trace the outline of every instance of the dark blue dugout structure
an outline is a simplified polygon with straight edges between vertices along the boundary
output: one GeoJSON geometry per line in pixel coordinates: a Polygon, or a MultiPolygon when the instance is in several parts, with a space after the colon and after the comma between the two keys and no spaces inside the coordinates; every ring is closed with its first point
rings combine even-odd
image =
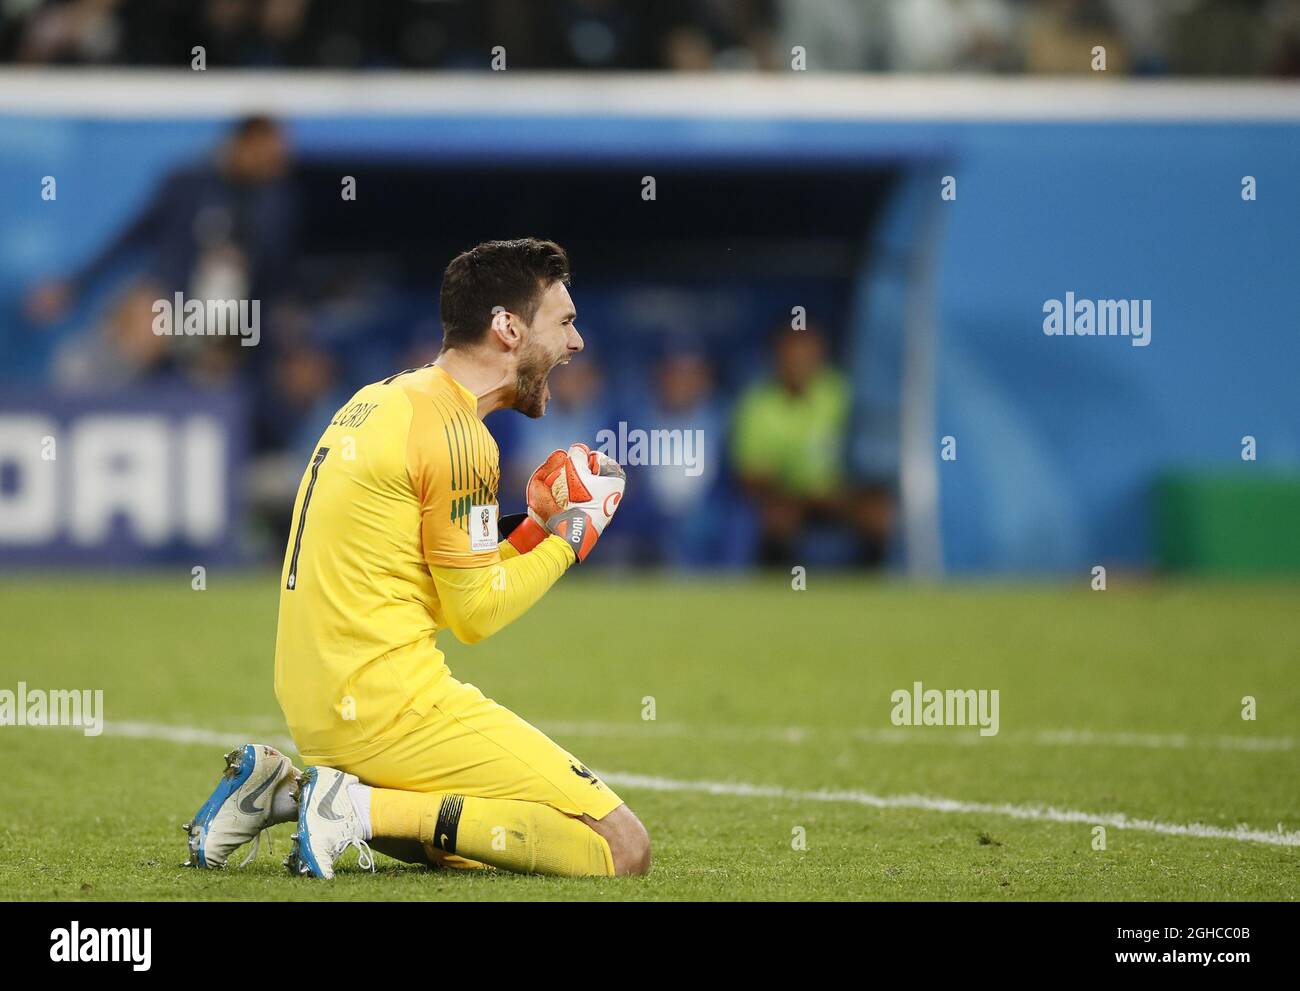
{"type": "Polygon", "coordinates": [[[39,381],[58,337],[36,337],[17,312],[20,288],[85,256],[140,205],[165,171],[206,152],[237,113],[265,109],[286,118],[298,152],[304,205],[302,284],[328,295],[343,277],[401,288],[363,327],[339,327],[333,340],[352,387],[388,372],[415,343],[438,333],[433,305],[438,271],[452,253],[485,238],[540,234],[563,242],[573,255],[580,320],[607,375],[610,419],[644,419],[646,369],[663,350],[688,342],[711,352],[730,394],[763,370],[768,337],[800,305],[828,335],[855,384],[856,410],[848,460],[857,475],[899,483],[903,524],[896,558],[912,572],[1086,572],[1091,566],[1142,567],[1152,563],[1151,485],[1165,467],[1230,466],[1281,471],[1300,463],[1300,348],[1292,299],[1300,268],[1300,126],[1298,91],[1285,87],[769,79],[520,78],[462,77],[140,78],[110,81],[87,103],[84,83],[9,87],[0,135],[0,347],[8,377],[39,381]],[[1152,334],[1143,348],[1128,337],[1047,336],[1043,307],[1069,294],[1076,299],[1149,301],[1152,334]],[[59,176],[58,203],[39,199],[41,176],[59,176]],[[1242,466],[1242,436],[1256,437],[1260,461],[1242,466]],[[343,175],[357,179],[356,202],[339,197],[343,175]],[[653,203],[640,195],[647,175],[657,184],[653,203]],[[1256,198],[1243,198],[1244,177],[1253,177],[1256,198]]]}

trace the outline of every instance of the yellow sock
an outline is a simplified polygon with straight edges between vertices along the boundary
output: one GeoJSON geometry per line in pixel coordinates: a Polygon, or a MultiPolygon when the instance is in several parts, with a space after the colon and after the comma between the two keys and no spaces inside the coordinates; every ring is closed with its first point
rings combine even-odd
{"type": "Polygon", "coordinates": [[[417,840],[445,853],[517,872],[567,876],[611,876],[615,873],[612,854],[605,839],[577,818],[570,817],[547,805],[516,800],[476,798],[449,793],[422,793],[376,788],[371,791],[371,824],[374,837],[417,840]]]}

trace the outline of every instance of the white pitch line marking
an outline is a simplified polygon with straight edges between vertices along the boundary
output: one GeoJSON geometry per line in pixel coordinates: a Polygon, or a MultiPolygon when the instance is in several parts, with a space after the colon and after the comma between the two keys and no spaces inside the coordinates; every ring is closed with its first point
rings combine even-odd
{"type": "MultiPolygon", "coordinates": [[[[1289,847],[1300,846],[1300,831],[1285,831],[1280,823],[1273,831],[1252,828],[1243,824],[1230,829],[1201,823],[1179,824],[1130,817],[1123,813],[1093,813],[1041,805],[973,802],[926,795],[879,795],[857,790],[800,790],[738,782],[686,781],[627,772],[600,772],[600,777],[613,785],[667,792],[690,792],[724,796],[764,798],[794,801],[851,804],[880,809],[901,809],[952,814],[977,814],[1003,816],[1022,820],[1072,824],[1101,825],[1118,829],[1172,836],[1237,841],[1289,847]]],[[[193,727],[134,722],[105,722],[104,735],[129,738],[160,740],[173,743],[233,747],[250,741],[251,737],[193,727]]],[[[291,753],[297,753],[292,741],[278,735],[259,738],[291,753]]]]}
{"type": "Polygon", "coordinates": [[[129,738],[156,740],[180,744],[198,744],[223,748],[235,748],[251,742],[265,742],[287,753],[297,753],[296,746],[292,740],[279,734],[243,734],[215,731],[196,727],[159,724],[131,721],[106,721],[104,725],[104,735],[129,738]]]}
{"type": "Polygon", "coordinates": [[[1186,734],[1102,731],[1075,729],[1050,729],[1000,732],[996,738],[979,737],[977,728],[960,729],[927,727],[901,728],[846,728],[834,729],[793,726],[707,726],[676,723],[641,722],[539,721],[537,725],[553,735],[590,736],[612,736],[650,740],[663,735],[680,736],[736,743],[770,742],[797,745],[813,740],[844,740],[883,745],[997,746],[997,742],[1044,747],[1104,747],[1177,750],[1196,749],[1255,752],[1282,752],[1297,749],[1300,745],[1294,737],[1262,737],[1223,735],[1198,737],[1186,734]]]}
{"type": "Polygon", "coordinates": [[[902,795],[882,796],[855,790],[799,791],[780,787],[726,782],[686,781],[628,773],[600,773],[602,779],[615,785],[671,792],[697,792],[714,795],[769,798],[809,802],[848,803],[881,809],[904,809],[945,813],[999,815],[1024,820],[1072,824],[1102,825],[1118,829],[1178,836],[1251,842],[1281,846],[1300,846],[1300,831],[1287,832],[1279,825],[1276,831],[1261,830],[1242,825],[1229,829],[1199,823],[1181,824],[1134,818],[1121,813],[1092,813],[1040,805],[971,802],[924,795],[902,795]]]}

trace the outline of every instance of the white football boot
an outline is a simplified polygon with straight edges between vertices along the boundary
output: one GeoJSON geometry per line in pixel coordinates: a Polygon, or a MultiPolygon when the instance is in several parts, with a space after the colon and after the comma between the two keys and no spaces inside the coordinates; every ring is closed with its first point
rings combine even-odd
{"type": "MultiPolygon", "coordinates": [[[[226,767],[216,788],[190,821],[181,828],[187,833],[189,858],[183,866],[203,868],[222,868],[235,850],[252,839],[260,842],[261,833],[268,826],[275,792],[282,783],[290,779],[298,781],[302,776],[288,757],[268,745],[248,744],[226,754],[226,767]]],[[[258,851],[256,845],[240,866],[247,864],[258,851]]]]}
{"type": "Polygon", "coordinates": [[[360,821],[348,792],[349,786],[360,783],[357,777],[332,768],[313,766],[304,772],[300,785],[298,826],[290,853],[284,864],[291,873],[329,879],[333,877],[335,863],[350,847],[358,848],[358,866],[374,871],[373,857],[364,837],[360,821]]]}

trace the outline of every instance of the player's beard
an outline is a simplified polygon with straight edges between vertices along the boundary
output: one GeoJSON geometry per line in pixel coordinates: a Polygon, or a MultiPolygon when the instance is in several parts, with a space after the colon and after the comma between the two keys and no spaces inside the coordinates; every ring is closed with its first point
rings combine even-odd
{"type": "Polygon", "coordinates": [[[540,349],[530,349],[528,353],[521,357],[517,370],[515,396],[512,408],[531,418],[539,418],[544,415],[547,398],[547,379],[555,362],[540,349]]]}

